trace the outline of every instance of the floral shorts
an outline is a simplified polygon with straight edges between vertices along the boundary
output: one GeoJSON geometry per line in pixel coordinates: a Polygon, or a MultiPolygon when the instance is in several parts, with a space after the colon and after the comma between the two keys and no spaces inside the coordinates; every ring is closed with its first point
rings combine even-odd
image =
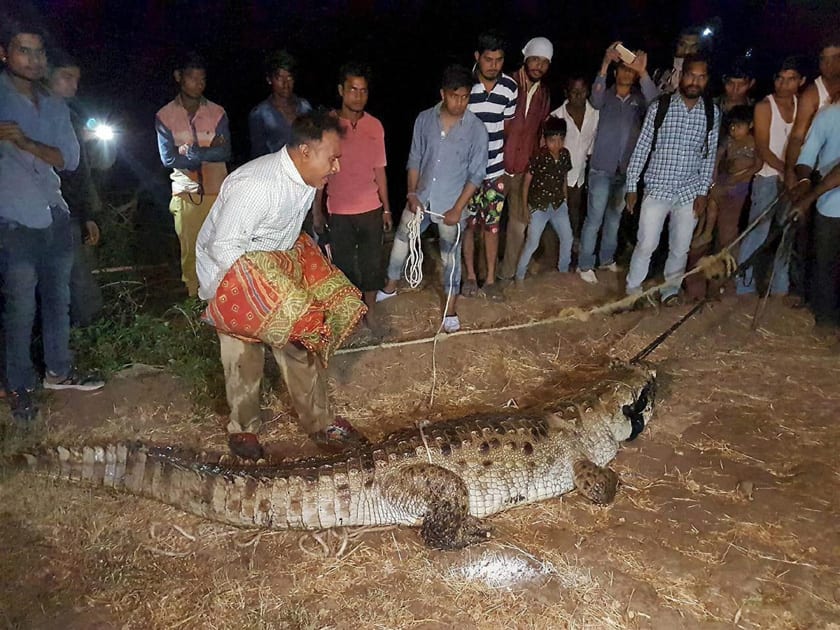
{"type": "Polygon", "coordinates": [[[488,233],[499,233],[501,219],[509,177],[503,175],[495,179],[483,181],[481,187],[475,192],[468,205],[469,216],[467,220],[467,225],[470,229],[480,224],[488,233]]]}

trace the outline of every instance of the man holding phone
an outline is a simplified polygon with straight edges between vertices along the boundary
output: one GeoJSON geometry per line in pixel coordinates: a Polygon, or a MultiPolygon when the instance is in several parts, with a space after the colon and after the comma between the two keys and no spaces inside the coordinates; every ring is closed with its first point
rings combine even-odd
{"type": "Polygon", "coordinates": [[[594,270],[596,261],[595,250],[599,232],[603,225],[598,268],[607,271],[618,271],[615,256],[626,187],[627,168],[649,104],[658,96],[659,92],[647,71],[647,55],[644,51],[631,52],[618,41],[606,49],[601,67],[592,87],[591,104],[599,113],[599,124],[594,142],[590,162],[587,216],[582,229],[578,273],[585,282],[593,284],[599,282],[594,270]],[[615,64],[615,84],[607,89],[607,74],[611,64],[615,64]]]}

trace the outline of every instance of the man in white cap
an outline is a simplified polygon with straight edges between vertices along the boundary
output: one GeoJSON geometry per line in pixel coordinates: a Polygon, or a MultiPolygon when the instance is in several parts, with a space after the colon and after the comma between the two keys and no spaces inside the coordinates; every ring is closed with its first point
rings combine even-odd
{"type": "Polygon", "coordinates": [[[504,169],[512,178],[508,187],[507,201],[508,205],[508,220],[504,257],[499,275],[502,280],[509,280],[513,278],[525,238],[525,232],[529,222],[529,212],[522,200],[522,187],[529,160],[538,148],[543,124],[550,112],[550,91],[541,81],[548,72],[553,55],[553,44],[545,37],[536,37],[528,41],[523,49],[524,63],[514,76],[518,89],[515,117],[507,121],[505,136],[504,169]]]}

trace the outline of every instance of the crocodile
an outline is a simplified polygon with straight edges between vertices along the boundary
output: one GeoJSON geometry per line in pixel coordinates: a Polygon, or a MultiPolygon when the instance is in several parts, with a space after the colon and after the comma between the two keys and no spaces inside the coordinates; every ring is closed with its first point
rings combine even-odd
{"type": "Polygon", "coordinates": [[[307,530],[349,526],[400,525],[419,527],[422,539],[430,548],[455,549],[488,539],[490,534],[483,518],[510,508],[557,497],[575,489],[598,505],[611,502],[617,492],[618,476],[606,466],[615,458],[620,442],[633,439],[642,431],[651,416],[655,394],[655,370],[649,366],[613,365],[607,377],[572,399],[531,411],[515,410],[503,413],[480,413],[396,432],[377,443],[368,443],[338,454],[276,463],[244,464],[229,457],[170,446],[156,446],[135,442],[73,447],[40,447],[19,456],[16,464],[39,474],[112,488],[159,501],[201,517],[239,527],[307,530]]]}

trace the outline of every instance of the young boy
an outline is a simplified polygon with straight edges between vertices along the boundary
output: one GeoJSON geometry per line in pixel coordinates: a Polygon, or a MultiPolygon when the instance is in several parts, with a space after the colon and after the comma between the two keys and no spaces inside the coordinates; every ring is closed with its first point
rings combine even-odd
{"type": "MultiPolygon", "coordinates": [[[[699,218],[689,254],[689,268],[693,267],[710,249],[714,238],[716,252],[727,246],[737,238],[740,215],[753,177],[762,167],[763,163],[757,152],[755,140],[752,134],[753,120],[752,108],[746,105],[737,105],[728,112],[728,135],[718,150],[715,183],[710,191],[706,213],[699,218]]],[[[706,296],[707,284],[701,273],[686,278],[686,290],[689,299],[700,300],[706,296]]]]}
{"type": "Polygon", "coordinates": [[[568,193],[567,175],[572,168],[570,152],[564,146],[567,124],[563,118],[549,117],[544,126],[545,148],[531,160],[528,171],[525,175],[523,186],[523,205],[531,210],[526,242],[518,262],[515,278],[518,284],[523,281],[530,261],[540,242],[541,236],[547,223],[551,223],[560,241],[558,267],[559,272],[568,272],[570,267],[573,237],[567,201],[568,193]]]}

